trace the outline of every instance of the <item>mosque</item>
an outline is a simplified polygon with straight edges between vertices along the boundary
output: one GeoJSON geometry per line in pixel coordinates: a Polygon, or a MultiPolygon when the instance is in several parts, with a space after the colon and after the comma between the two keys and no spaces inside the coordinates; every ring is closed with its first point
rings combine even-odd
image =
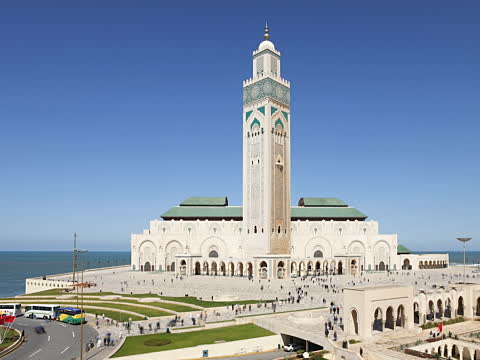
{"type": "Polygon", "coordinates": [[[144,271],[168,271],[187,276],[194,275],[238,276],[268,279],[278,279],[310,275],[343,274],[355,275],[366,272],[444,268],[448,266],[448,254],[414,254],[397,242],[397,234],[380,234],[378,221],[367,220],[367,215],[336,198],[301,197],[296,206],[291,206],[291,186],[290,129],[292,120],[290,112],[290,82],[281,77],[281,55],[269,38],[269,30],[266,26],[264,39],[253,53],[252,78],[243,81],[243,206],[230,206],[227,197],[191,197],[162,214],[161,219],[150,220],[150,228],[131,236],[131,270],[144,271]]]}

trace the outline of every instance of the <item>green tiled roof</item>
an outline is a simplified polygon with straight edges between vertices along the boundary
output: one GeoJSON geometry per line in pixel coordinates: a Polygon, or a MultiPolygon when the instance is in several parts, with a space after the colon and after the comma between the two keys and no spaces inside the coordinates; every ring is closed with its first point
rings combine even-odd
{"type": "Polygon", "coordinates": [[[348,205],[339,199],[337,198],[310,198],[304,197],[306,198],[300,198],[297,206],[314,207],[347,207],[348,205]]]}
{"type": "Polygon", "coordinates": [[[161,215],[162,218],[167,219],[175,218],[182,219],[206,219],[204,218],[213,219],[233,219],[242,220],[242,207],[224,206],[192,206],[184,206],[174,207],[169,210],[161,215]]]}
{"type": "Polygon", "coordinates": [[[292,207],[291,211],[291,215],[292,219],[300,219],[304,218],[313,219],[352,219],[363,220],[367,218],[367,216],[358,210],[354,208],[346,207],[292,207]]]}
{"type": "Polygon", "coordinates": [[[397,254],[410,254],[412,253],[411,250],[406,247],[402,245],[398,244],[397,249],[397,254]]]}
{"type": "Polygon", "coordinates": [[[227,197],[190,197],[181,203],[180,206],[228,206],[228,201],[227,197]]]}
{"type": "MultiPolygon", "coordinates": [[[[186,219],[190,220],[195,219],[211,219],[242,220],[242,207],[226,206],[181,206],[174,207],[161,215],[162,219],[186,219]]],[[[304,220],[308,219],[315,220],[324,220],[336,219],[341,220],[345,219],[352,220],[365,220],[367,216],[354,208],[346,207],[292,207],[291,212],[292,220],[304,220]]]]}

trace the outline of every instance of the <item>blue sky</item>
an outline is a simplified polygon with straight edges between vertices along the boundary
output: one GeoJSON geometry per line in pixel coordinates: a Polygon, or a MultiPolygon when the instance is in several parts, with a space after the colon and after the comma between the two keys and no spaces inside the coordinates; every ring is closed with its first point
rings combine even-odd
{"type": "Polygon", "coordinates": [[[231,204],[241,204],[241,172],[242,80],[251,77],[251,54],[261,40],[265,19],[270,23],[271,39],[282,54],[282,76],[292,82],[292,202],[303,196],[338,197],[380,222],[381,233],[399,233],[399,242],[415,250],[461,249],[455,238],[461,235],[473,236],[470,249],[480,250],[479,134],[480,130],[480,3],[476,1],[349,1],[231,2],[91,1],[73,2],[48,1],[0,2],[0,239],[2,250],[65,250],[71,247],[72,232],[78,231],[81,247],[96,250],[129,250],[129,235],[148,227],[148,221],[190,196],[228,196],[231,204]]]}

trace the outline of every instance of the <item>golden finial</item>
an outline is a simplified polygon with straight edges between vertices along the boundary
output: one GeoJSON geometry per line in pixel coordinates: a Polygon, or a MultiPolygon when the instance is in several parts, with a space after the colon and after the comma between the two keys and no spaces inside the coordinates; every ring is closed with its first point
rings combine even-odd
{"type": "Polygon", "coordinates": [[[268,23],[266,22],[265,28],[264,39],[267,40],[269,39],[269,32],[268,23]]]}

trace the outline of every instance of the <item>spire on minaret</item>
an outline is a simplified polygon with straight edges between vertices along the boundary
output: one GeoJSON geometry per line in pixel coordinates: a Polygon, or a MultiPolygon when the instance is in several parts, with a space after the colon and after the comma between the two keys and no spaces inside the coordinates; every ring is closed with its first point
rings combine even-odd
{"type": "Polygon", "coordinates": [[[269,39],[269,32],[268,23],[266,22],[265,28],[264,39],[267,40],[269,39]]]}

